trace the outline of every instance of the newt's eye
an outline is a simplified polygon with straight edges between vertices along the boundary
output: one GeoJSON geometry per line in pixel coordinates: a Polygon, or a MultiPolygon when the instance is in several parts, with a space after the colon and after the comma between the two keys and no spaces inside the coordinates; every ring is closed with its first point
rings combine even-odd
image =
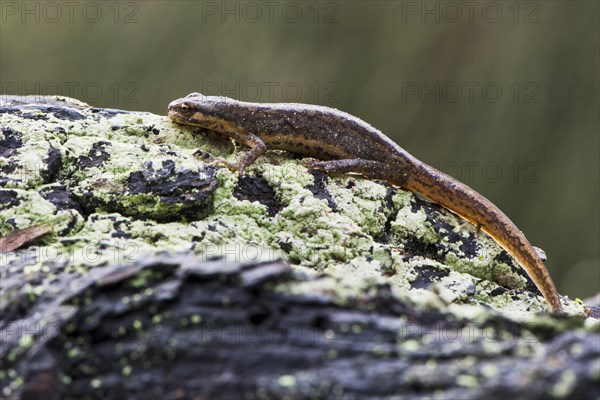
{"type": "Polygon", "coordinates": [[[181,105],[180,108],[181,111],[186,112],[190,109],[189,108],[187,105],[181,105]]]}

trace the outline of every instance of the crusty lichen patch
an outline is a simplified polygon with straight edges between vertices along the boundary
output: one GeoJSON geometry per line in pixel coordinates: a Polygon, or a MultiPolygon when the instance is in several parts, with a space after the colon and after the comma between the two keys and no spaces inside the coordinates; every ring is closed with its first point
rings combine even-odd
{"type": "MultiPolygon", "coordinates": [[[[223,256],[244,258],[268,249],[272,258],[281,257],[300,271],[327,275],[341,293],[368,292],[373,285],[388,284],[422,301],[424,290],[436,303],[477,305],[483,303],[498,309],[547,311],[542,297],[529,291],[532,287],[524,273],[493,240],[453,214],[386,183],[367,180],[353,175],[326,176],[311,172],[299,165],[295,157],[285,152],[271,151],[245,172],[243,191],[238,175],[218,165],[217,160],[237,161],[245,150],[214,133],[175,125],[165,117],[146,113],[92,108],[65,98],[50,108],[36,103],[11,107],[11,102],[3,102],[4,112],[0,114],[0,140],[11,145],[0,157],[1,183],[0,234],[44,223],[54,226],[55,235],[41,243],[52,247],[57,253],[72,255],[66,268],[83,272],[92,265],[123,262],[144,252],[193,250],[201,257],[223,256]]],[[[583,314],[583,306],[565,299],[567,313],[583,314]]],[[[3,258],[9,264],[19,255],[9,254],[3,258]]]]}
{"type": "MultiPolygon", "coordinates": [[[[482,382],[499,381],[500,370],[512,370],[511,360],[502,361],[507,352],[544,363],[545,357],[539,346],[545,332],[598,332],[598,321],[584,320],[583,304],[563,299],[568,318],[556,318],[545,313],[549,308],[523,272],[494,241],[451,213],[391,185],[351,175],[328,176],[305,169],[290,153],[271,151],[240,176],[218,165],[217,160],[238,161],[245,150],[216,134],[173,125],[165,116],[94,108],[68,99],[27,103],[0,102],[0,235],[38,225],[51,225],[54,232],[25,249],[1,255],[0,313],[11,321],[27,320],[25,335],[7,328],[1,332],[12,347],[2,357],[9,365],[0,369],[1,396],[9,398],[20,393],[26,381],[18,365],[36,346],[52,337],[32,334],[34,325],[61,327],[55,350],[70,367],[60,366],[56,381],[67,387],[84,383],[99,397],[109,397],[114,375],[100,373],[88,332],[97,332],[107,320],[115,326],[101,338],[107,341],[111,353],[120,354],[116,374],[129,378],[164,365],[190,349],[177,343],[188,330],[196,341],[210,311],[219,318],[253,306],[245,296],[240,308],[230,307],[232,288],[249,286],[252,302],[271,301],[271,295],[298,308],[310,302],[318,308],[308,323],[314,343],[333,343],[322,360],[336,362],[347,349],[361,348],[360,358],[373,355],[377,361],[400,358],[403,384],[413,388],[453,381],[459,387],[477,389],[482,382]],[[207,290],[222,282],[224,288],[197,304],[190,295],[205,295],[189,282],[208,281],[207,290]],[[371,337],[373,344],[360,348],[373,323],[384,335],[371,337]],[[267,296],[262,300],[253,289],[264,279],[267,296]],[[193,287],[186,297],[177,292],[187,284],[193,287]],[[174,306],[189,299],[189,309],[174,306]],[[74,316],[85,309],[87,314],[80,321],[74,316]],[[320,305],[327,309],[328,318],[322,318],[320,305]],[[404,359],[418,365],[407,370],[404,359]],[[450,366],[443,364],[448,356],[455,358],[450,366]],[[257,270],[246,271],[243,265],[252,264],[257,270]],[[116,300],[102,303],[116,293],[116,300]]],[[[282,371],[274,376],[274,384],[292,397],[340,396],[354,384],[339,384],[337,366],[334,374],[324,378],[320,371],[282,371]]],[[[574,392],[572,375],[564,374],[547,392],[559,398],[574,392]]],[[[262,386],[248,397],[272,397],[269,386],[262,386]]],[[[279,310],[283,319],[299,316],[292,311],[279,310]]],[[[588,373],[598,380],[599,369],[588,373]]]]}

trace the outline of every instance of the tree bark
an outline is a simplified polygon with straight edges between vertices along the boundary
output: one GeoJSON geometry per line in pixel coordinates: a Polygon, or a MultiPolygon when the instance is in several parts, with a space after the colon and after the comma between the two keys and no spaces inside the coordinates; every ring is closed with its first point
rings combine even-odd
{"type": "Polygon", "coordinates": [[[52,226],[52,234],[22,242],[20,248],[0,254],[1,271],[0,290],[0,397],[10,399],[115,398],[141,399],[264,398],[545,398],[597,398],[600,379],[600,338],[598,322],[583,304],[564,298],[566,316],[550,316],[542,297],[517,264],[487,236],[453,214],[389,184],[350,176],[330,176],[305,170],[293,155],[272,151],[240,177],[215,163],[220,159],[234,160],[244,152],[213,132],[182,128],[154,114],[95,108],[71,99],[52,97],[3,97],[0,103],[0,237],[37,226],[52,226]]]}

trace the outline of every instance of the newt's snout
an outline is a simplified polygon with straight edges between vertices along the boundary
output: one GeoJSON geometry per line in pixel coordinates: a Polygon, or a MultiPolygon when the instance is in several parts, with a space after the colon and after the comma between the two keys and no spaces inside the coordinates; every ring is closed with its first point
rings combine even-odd
{"type": "Polygon", "coordinates": [[[191,122],[194,113],[190,105],[186,103],[186,99],[179,99],[169,103],[168,108],[168,117],[172,120],[178,123],[187,124],[191,122]]]}

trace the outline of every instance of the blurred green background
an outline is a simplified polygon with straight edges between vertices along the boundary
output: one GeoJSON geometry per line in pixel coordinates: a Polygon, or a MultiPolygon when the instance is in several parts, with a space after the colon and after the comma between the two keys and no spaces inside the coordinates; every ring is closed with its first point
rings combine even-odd
{"type": "Polygon", "coordinates": [[[595,1],[481,2],[345,1],[341,2],[217,1],[25,2],[1,1],[0,58],[1,93],[7,94],[59,94],[75,97],[96,106],[140,110],[163,114],[169,101],[195,91],[263,102],[284,101],[315,103],[340,108],[373,124],[418,158],[462,180],[497,204],[526,234],[532,243],[547,251],[549,268],[561,293],[584,298],[600,291],[599,238],[600,229],[599,58],[599,3],[595,1]]]}

